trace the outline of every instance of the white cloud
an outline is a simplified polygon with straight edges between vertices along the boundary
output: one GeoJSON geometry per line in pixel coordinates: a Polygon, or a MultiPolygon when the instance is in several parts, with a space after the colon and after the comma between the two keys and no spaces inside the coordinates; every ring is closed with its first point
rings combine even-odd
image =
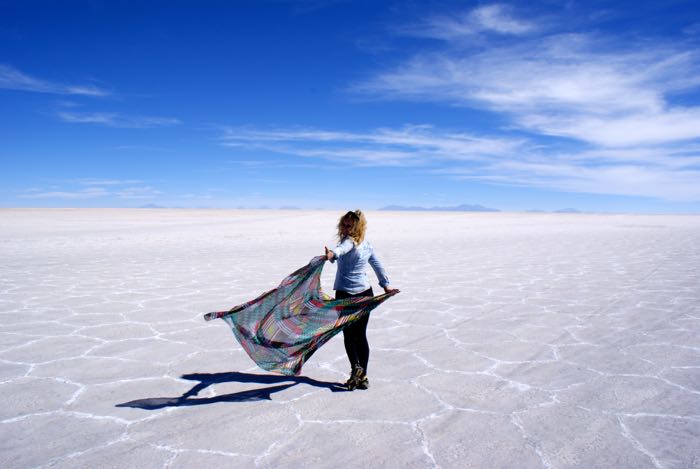
{"type": "Polygon", "coordinates": [[[530,132],[564,137],[599,145],[645,145],[658,142],[672,142],[700,138],[700,107],[675,105],[670,96],[700,88],[700,53],[679,44],[644,43],[642,48],[616,42],[615,38],[572,33],[567,34],[544,34],[508,42],[482,43],[478,50],[455,40],[440,50],[416,54],[403,63],[354,86],[353,90],[381,98],[421,100],[489,110],[509,116],[515,124],[530,132]]]}
{"type": "Polygon", "coordinates": [[[163,147],[147,145],[118,145],[113,147],[114,149],[121,150],[135,151],[156,152],[168,152],[173,150],[163,147]]]}
{"type": "Polygon", "coordinates": [[[522,139],[477,136],[460,132],[438,131],[430,126],[412,125],[396,129],[384,128],[366,132],[342,132],[312,129],[287,129],[267,130],[245,129],[227,129],[222,138],[224,146],[246,146],[310,157],[318,157],[360,166],[390,166],[412,164],[426,164],[438,160],[476,161],[487,157],[513,151],[523,144],[522,139]]]}
{"type": "Polygon", "coordinates": [[[487,5],[475,8],[469,15],[472,20],[484,30],[489,30],[504,34],[524,34],[532,31],[536,28],[532,23],[513,17],[509,12],[507,6],[497,5],[487,5]]]}
{"type": "Polygon", "coordinates": [[[487,164],[476,167],[447,166],[432,172],[447,175],[460,179],[485,181],[518,186],[527,186],[581,193],[652,197],[672,201],[692,202],[700,199],[700,146],[680,147],[659,146],[642,149],[604,149],[544,154],[534,152],[522,155],[506,155],[487,164]]]}
{"type": "MultiPolygon", "coordinates": [[[[178,125],[182,123],[179,119],[167,117],[132,115],[114,112],[84,112],[71,110],[81,105],[73,101],[63,99],[56,102],[56,106],[60,108],[55,114],[62,121],[72,123],[81,123],[105,125],[110,127],[129,128],[146,128],[170,126],[178,125]]],[[[107,91],[96,86],[87,84],[78,85],[59,83],[37,78],[22,72],[11,66],[0,64],[0,89],[8,89],[65,95],[78,95],[96,97],[111,95],[107,91]]]]}
{"type": "Polygon", "coordinates": [[[682,42],[673,43],[639,39],[633,43],[610,34],[566,32],[552,19],[523,19],[503,5],[485,5],[452,17],[434,17],[419,27],[401,30],[403,34],[441,39],[437,49],[433,40],[422,51],[354,86],[352,90],[381,99],[400,99],[444,103],[452,106],[484,110],[502,115],[511,125],[506,129],[495,129],[487,136],[426,126],[409,126],[358,132],[316,129],[228,129],[223,138],[224,144],[234,147],[251,147],[362,166],[407,166],[449,177],[511,185],[528,186],[574,192],[650,197],[676,201],[700,201],[700,108],[691,102],[681,105],[683,93],[696,93],[700,85],[700,54],[682,42]],[[558,32],[539,26],[557,24],[558,32]]]}
{"type": "Polygon", "coordinates": [[[148,128],[170,126],[178,125],[182,123],[179,119],[174,118],[147,116],[138,116],[126,115],[121,113],[99,112],[74,112],[60,111],[56,113],[58,118],[65,122],[72,123],[81,123],[96,124],[120,128],[148,128]]]}
{"type": "Polygon", "coordinates": [[[18,70],[10,66],[0,64],[0,89],[7,89],[67,95],[102,96],[110,95],[110,93],[96,86],[87,84],[79,85],[66,84],[53,82],[33,77],[18,70]]]}
{"type": "Polygon", "coordinates": [[[611,164],[627,165],[632,164],[648,167],[657,167],[663,170],[676,170],[700,168],[700,145],[683,145],[667,146],[649,146],[645,148],[607,148],[579,151],[575,153],[563,153],[556,155],[557,159],[566,162],[577,162],[582,164],[587,162],[592,165],[611,164]]]}
{"type": "Polygon", "coordinates": [[[17,198],[38,199],[86,199],[106,197],[112,195],[102,187],[91,187],[82,190],[74,191],[41,191],[33,190],[30,192],[19,194],[17,198]]]}
{"type": "Polygon", "coordinates": [[[473,39],[475,35],[482,33],[495,33],[503,35],[524,35],[535,31],[539,28],[535,23],[515,17],[510,6],[498,4],[483,5],[465,13],[459,14],[435,16],[430,18],[422,24],[409,28],[404,28],[402,32],[411,35],[447,40],[473,39]]]}
{"type": "Polygon", "coordinates": [[[638,113],[612,117],[591,115],[544,115],[530,114],[518,118],[518,122],[528,128],[550,135],[570,137],[608,147],[643,146],[652,144],[696,139],[700,137],[700,108],[681,108],[677,107],[658,112],[638,113]]]}
{"type": "Polygon", "coordinates": [[[150,186],[134,186],[133,184],[141,182],[134,180],[114,180],[92,179],[79,179],[72,181],[67,181],[67,186],[55,185],[48,189],[37,188],[35,187],[26,189],[20,192],[17,196],[19,198],[32,199],[61,199],[68,200],[89,199],[106,198],[129,199],[151,199],[163,193],[162,192],[150,186]],[[81,189],[73,189],[75,184],[82,186],[89,186],[81,189]]]}
{"type": "Polygon", "coordinates": [[[115,197],[123,199],[151,199],[158,195],[162,195],[162,192],[153,188],[149,186],[141,186],[139,187],[127,187],[115,192],[115,197]]]}
{"type": "Polygon", "coordinates": [[[700,170],[687,170],[683,171],[663,169],[638,165],[608,165],[602,166],[568,165],[561,162],[535,163],[512,161],[505,161],[477,174],[462,173],[457,169],[444,171],[462,178],[504,183],[511,185],[533,186],[579,193],[652,197],[677,202],[688,202],[700,200],[700,170]]]}
{"type": "Polygon", "coordinates": [[[431,173],[457,178],[520,186],[528,186],[575,192],[654,197],[676,201],[700,201],[700,145],[659,145],[642,148],[607,148],[555,151],[532,141],[502,137],[478,137],[459,132],[440,130],[430,126],[407,126],[397,129],[378,129],[366,132],[344,132],[315,129],[240,130],[228,128],[223,138],[223,145],[238,147],[248,146],[305,157],[319,158],[339,162],[346,166],[410,166],[431,173]]]}
{"type": "Polygon", "coordinates": [[[696,22],[687,26],[682,30],[685,34],[693,36],[696,35],[700,34],[700,22],[696,22]]]}
{"type": "MultiPolygon", "coordinates": [[[[479,156],[461,162],[442,151],[431,154],[443,161],[439,169],[430,168],[432,172],[459,178],[579,192],[657,197],[669,200],[700,201],[700,108],[691,102],[681,105],[683,93],[696,93],[700,87],[700,53],[681,42],[671,43],[640,39],[633,43],[610,34],[571,31],[554,33],[538,25],[555,24],[551,18],[518,18],[513,11],[499,5],[485,5],[455,16],[429,19],[423,26],[403,33],[444,40],[441,46],[416,53],[404,61],[353,87],[355,91],[383,99],[401,99],[445,103],[453,106],[484,110],[500,114],[528,137],[517,146],[492,153],[478,152],[479,156]],[[555,142],[543,136],[563,138],[555,142]],[[509,39],[503,35],[519,35],[509,39]]],[[[510,135],[499,128],[500,135],[510,135]]]]}
{"type": "Polygon", "coordinates": [[[75,182],[81,185],[98,186],[111,186],[120,185],[137,184],[142,181],[136,180],[124,180],[104,179],[88,178],[75,180],[75,182]]]}

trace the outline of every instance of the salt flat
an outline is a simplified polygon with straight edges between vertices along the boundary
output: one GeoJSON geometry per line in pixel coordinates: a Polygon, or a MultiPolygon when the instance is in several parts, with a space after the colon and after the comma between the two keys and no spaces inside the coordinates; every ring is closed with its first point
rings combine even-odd
{"type": "MultiPolygon", "coordinates": [[[[346,393],[337,388],[349,371],[340,336],[314,354],[299,377],[281,377],[255,368],[223,321],[204,322],[201,314],[242,303],[269,289],[331,244],[338,212],[219,210],[49,210],[0,210],[0,467],[360,467],[677,468],[700,466],[700,216],[368,212],[368,238],[378,251],[394,285],[403,291],[373,312],[369,327],[371,389],[346,393]]],[[[325,266],[323,286],[330,291],[335,266],[325,266]]]]}

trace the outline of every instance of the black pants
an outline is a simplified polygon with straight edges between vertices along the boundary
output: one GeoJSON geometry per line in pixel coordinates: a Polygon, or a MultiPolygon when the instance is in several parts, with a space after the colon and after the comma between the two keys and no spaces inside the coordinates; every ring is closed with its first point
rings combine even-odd
{"type": "MultiPolygon", "coordinates": [[[[370,349],[366,335],[366,332],[369,319],[369,314],[365,314],[362,318],[343,329],[344,343],[347,355],[351,365],[353,367],[357,364],[361,366],[366,372],[368,363],[370,349]]],[[[363,292],[355,294],[351,294],[345,291],[339,290],[336,291],[336,299],[343,299],[353,297],[374,296],[371,286],[369,289],[363,292]]]]}

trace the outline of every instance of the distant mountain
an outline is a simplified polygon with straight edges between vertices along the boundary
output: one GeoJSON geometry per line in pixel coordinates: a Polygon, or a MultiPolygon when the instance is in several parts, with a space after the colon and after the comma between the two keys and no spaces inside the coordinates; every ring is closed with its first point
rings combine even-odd
{"type": "Polygon", "coordinates": [[[423,207],[403,206],[394,205],[390,205],[381,208],[378,210],[393,211],[423,211],[427,210],[427,209],[423,207]]]}
{"type": "Polygon", "coordinates": [[[574,208],[563,208],[565,209],[560,209],[555,211],[554,213],[582,213],[582,212],[574,208]]]}
{"type": "Polygon", "coordinates": [[[149,203],[149,204],[142,205],[137,208],[167,208],[156,204],[149,203]]]}
{"type": "Polygon", "coordinates": [[[300,210],[300,208],[296,206],[282,206],[281,205],[280,210],[300,210]]]}
{"type": "Polygon", "coordinates": [[[426,208],[427,207],[411,206],[407,206],[391,205],[380,208],[379,210],[392,211],[445,211],[468,212],[498,212],[501,210],[486,207],[479,205],[462,204],[457,206],[447,206],[441,207],[437,206],[426,208]]]}

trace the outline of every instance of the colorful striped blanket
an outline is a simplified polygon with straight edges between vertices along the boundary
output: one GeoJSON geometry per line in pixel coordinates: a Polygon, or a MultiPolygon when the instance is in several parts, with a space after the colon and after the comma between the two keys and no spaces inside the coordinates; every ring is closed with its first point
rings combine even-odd
{"type": "Polygon", "coordinates": [[[320,277],[326,259],[323,255],[312,259],[309,264],[297,270],[285,278],[278,287],[263,294],[253,300],[226,311],[208,313],[204,317],[207,321],[220,318],[227,322],[239,342],[247,353],[260,368],[288,375],[298,375],[304,363],[322,345],[348,325],[361,318],[397,292],[392,292],[372,297],[364,297],[335,300],[322,291],[320,285],[320,277]]]}

